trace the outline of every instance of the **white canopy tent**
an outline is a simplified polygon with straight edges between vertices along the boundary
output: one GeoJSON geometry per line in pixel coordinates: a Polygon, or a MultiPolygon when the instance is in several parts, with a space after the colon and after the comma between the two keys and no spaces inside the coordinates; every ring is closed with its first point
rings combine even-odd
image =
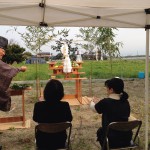
{"type": "Polygon", "coordinates": [[[142,28],[146,30],[146,52],[145,85],[145,143],[145,150],[149,149],[148,148],[148,113],[149,95],[148,97],[149,89],[149,59],[149,45],[150,41],[149,40],[150,18],[150,0],[0,0],[0,25],[12,25],[25,26],[32,25],[39,26],[37,25],[44,26],[79,27],[83,27],[94,26],[98,27],[101,26],[106,27],[129,28],[142,28]]]}
{"type": "Polygon", "coordinates": [[[145,28],[146,22],[146,16],[145,9],[150,7],[150,0],[125,0],[127,1],[119,0],[82,0],[78,0],[74,1],[70,0],[60,0],[62,1],[54,0],[0,0],[0,15],[1,25],[36,25],[61,26],[77,27],[90,26],[99,26],[125,28],[145,28]]]}

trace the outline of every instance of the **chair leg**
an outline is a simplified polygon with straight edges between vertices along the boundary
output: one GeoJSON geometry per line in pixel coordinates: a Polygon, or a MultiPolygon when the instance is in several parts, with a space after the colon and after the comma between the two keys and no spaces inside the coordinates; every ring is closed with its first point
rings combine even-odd
{"type": "Polygon", "coordinates": [[[72,147],[70,143],[68,150],[72,150],[72,147]]]}
{"type": "Polygon", "coordinates": [[[35,150],[39,150],[40,149],[36,146],[35,145],[35,150]]]}
{"type": "Polygon", "coordinates": [[[67,150],[72,150],[71,141],[68,145],[68,141],[67,143],[66,141],[65,146],[67,150]]]}

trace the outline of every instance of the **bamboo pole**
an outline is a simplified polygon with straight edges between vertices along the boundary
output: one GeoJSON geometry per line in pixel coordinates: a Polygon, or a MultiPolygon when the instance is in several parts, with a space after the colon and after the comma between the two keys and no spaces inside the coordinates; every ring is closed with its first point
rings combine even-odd
{"type": "Polygon", "coordinates": [[[89,86],[89,96],[92,97],[93,97],[93,92],[92,89],[93,91],[92,86],[92,76],[93,70],[92,61],[91,59],[90,68],[90,73],[89,86]]]}

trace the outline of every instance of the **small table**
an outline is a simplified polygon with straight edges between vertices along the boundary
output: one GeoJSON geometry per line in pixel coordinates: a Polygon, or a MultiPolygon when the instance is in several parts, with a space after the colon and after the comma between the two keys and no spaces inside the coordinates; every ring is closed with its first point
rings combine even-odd
{"type": "Polygon", "coordinates": [[[31,88],[28,88],[24,89],[18,89],[20,90],[9,89],[10,95],[13,96],[22,95],[22,116],[5,117],[1,118],[0,119],[0,123],[7,123],[14,122],[18,122],[22,121],[22,126],[25,127],[25,120],[26,122],[25,115],[25,95],[24,94],[25,90],[31,90],[31,88]]]}

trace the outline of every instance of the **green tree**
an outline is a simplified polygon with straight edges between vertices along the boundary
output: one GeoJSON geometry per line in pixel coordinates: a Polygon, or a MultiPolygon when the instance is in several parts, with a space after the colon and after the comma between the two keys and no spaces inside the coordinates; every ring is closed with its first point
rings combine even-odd
{"type": "Polygon", "coordinates": [[[76,35],[76,37],[80,37],[82,40],[86,42],[87,43],[80,44],[82,43],[78,44],[79,45],[84,49],[87,51],[89,52],[87,53],[91,53],[93,50],[95,46],[95,43],[93,39],[94,33],[95,28],[91,27],[84,27],[86,28],[81,28],[79,29],[80,33],[81,34],[76,35]]]}
{"type": "Polygon", "coordinates": [[[77,59],[76,58],[76,55],[75,54],[78,48],[76,47],[78,46],[73,46],[73,39],[67,39],[69,34],[69,31],[71,30],[64,29],[60,31],[58,31],[58,32],[60,36],[60,37],[59,39],[55,41],[55,45],[52,45],[51,48],[57,52],[58,52],[57,57],[57,59],[62,59],[63,55],[61,53],[61,48],[63,43],[65,42],[68,46],[70,59],[73,60],[77,59]]]}
{"type": "MultiPolygon", "coordinates": [[[[51,41],[56,35],[55,33],[54,35],[54,29],[53,27],[49,27],[33,26],[27,26],[25,32],[23,33],[18,31],[16,27],[15,30],[15,31],[20,35],[26,46],[28,48],[34,53],[36,54],[36,57],[38,53],[41,52],[41,48],[44,44],[45,45],[51,41]]],[[[36,59],[37,60],[36,63],[36,77],[35,75],[36,83],[36,89],[37,93],[36,98],[40,97],[39,96],[39,86],[40,86],[38,71],[38,60],[36,59]]]]}
{"type": "Polygon", "coordinates": [[[50,42],[56,35],[55,33],[54,35],[54,28],[52,27],[48,27],[32,26],[27,26],[25,31],[26,32],[22,33],[18,31],[17,32],[17,28],[15,28],[15,31],[20,35],[26,46],[28,48],[33,52],[36,54],[40,52],[41,51],[41,47],[46,44],[50,42]]]}
{"type": "Polygon", "coordinates": [[[115,28],[111,28],[99,27],[98,29],[97,27],[96,33],[97,37],[95,41],[97,42],[95,43],[102,51],[103,49],[103,52],[111,58],[112,57],[119,57],[120,55],[119,47],[120,47],[124,44],[121,42],[117,42],[115,41],[116,33],[115,35],[114,30],[118,30],[115,28]]]}
{"type": "Polygon", "coordinates": [[[26,60],[30,58],[31,58],[32,54],[33,53],[28,52],[24,52],[23,55],[24,59],[26,60]]]}
{"type": "MultiPolygon", "coordinates": [[[[117,28],[113,28],[99,27],[90,27],[86,28],[79,28],[80,34],[76,36],[79,37],[83,39],[83,40],[88,42],[88,46],[87,44],[83,44],[82,47],[85,48],[90,46],[91,47],[96,47],[97,51],[102,55],[106,55],[110,58],[111,70],[111,75],[112,73],[112,58],[115,57],[119,57],[120,55],[119,47],[123,45],[123,43],[121,42],[116,42],[115,40],[116,34],[113,32],[118,29],[117,28]]],[[[85,49],[88,50],[88,49],[89,48],[85,49]]]]}
{"type": "Polygon", "coordinates": [[[114,57],[120,57],[120,54],[119,47],[123,45],[123,43],[121,42],[115,42],[115,40],[114,40],[116,35],[114,34],[113,30],[118,30],[115,28],[107,28],[101,27],[103,28],[98,28],[97,32],[100,32],[101,34],[102,35],[98,36],[96,45],[98,45],[100,43],[99,47],[103,53],[109,56],[110,60],[111,70],[111,75],[112,73],[112,61],[114,57]]]}
{"type": "Polygon", "coordinates": [[[21,47],[17,44],[10,43],[5,51],[6,51],[6,53],[4,57],[3,56],[3,61],[9,64],[13,64],[14,62],[21,63],[23,60],[24,62],[24,57],[23,56],[24,54],[23,53],[25,52],[25,48],[21,47]]]}
{"type": "Polygon", "coordinates": [[[80,34],[76,36],[79,37],[83,39],[84,41],[88,41],[87,42],[86,44],[81,44],[82,48],[83,48],[89,51],[90,52],[96,48],[102,55],[102,53],[110,57],[110,58],[115,57],[116,57],[120,56],[119,47],[122,46],[122,42],[115,42],[115,38],[116,36],[114,32],[114,30],[118,30],[115,28],[98,27],[90,27],[86,28],[79,28],[80,34]]]}

